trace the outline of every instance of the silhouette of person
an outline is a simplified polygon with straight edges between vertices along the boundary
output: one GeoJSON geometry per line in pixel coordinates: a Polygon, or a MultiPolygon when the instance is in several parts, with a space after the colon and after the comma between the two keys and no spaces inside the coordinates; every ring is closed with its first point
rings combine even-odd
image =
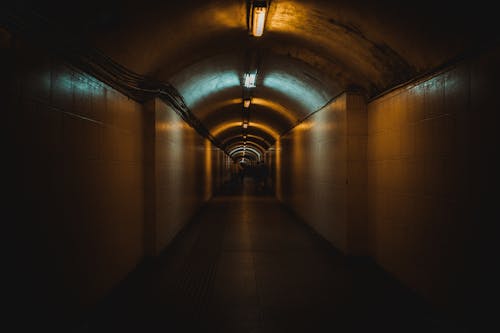
{"type": "Polygon", "coordinates": [[[238,164],[239,168],[239,175],[238,173],[240,183],[243,183],[245,175],[245,168],[242,163],[238,164]]]}

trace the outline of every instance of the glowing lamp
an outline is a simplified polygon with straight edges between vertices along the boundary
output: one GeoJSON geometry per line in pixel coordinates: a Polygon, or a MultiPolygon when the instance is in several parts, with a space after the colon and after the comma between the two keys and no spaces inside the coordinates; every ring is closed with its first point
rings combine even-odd
{"type": "Polygon", "coordinates": [[[244,108],[249,108],[250,104],[251,104],[251,100],[249,99],[245,99],[244,98],[243,103],[244,108]]]}
{"type": "Polygon", "coordinates": [[[256,73],[245,73],[244,76],[244,86],[248,88],[251,88],[257,86],[255,85],[256,79],[256,73]]]}
{"type": "Polygon", "coordinates": [[[265,21],[266,17],[267,9],[266,7],[261,5],[262,6],[255,6],[253,7],[252,20],[252,35],[256,37],[259,37],[263,35],[265,21]]]}

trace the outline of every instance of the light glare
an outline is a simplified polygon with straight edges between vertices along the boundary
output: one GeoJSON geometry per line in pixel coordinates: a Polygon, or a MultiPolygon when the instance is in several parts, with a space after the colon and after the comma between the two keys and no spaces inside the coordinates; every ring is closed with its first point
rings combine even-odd
{"type": "Polygon", "coordinates": [[[264,26],[267,8],[265,7],[254,7],[253,12],[253,17],[252,34],[257,37],[259,37],[263,35],[264,26]]]}
{"type": "Polygon", "coordinates": [[[255,83],[256,81],[256,73],[245,73],[244,78],[244,86],[248,88],[256,87],[255,83]]]}

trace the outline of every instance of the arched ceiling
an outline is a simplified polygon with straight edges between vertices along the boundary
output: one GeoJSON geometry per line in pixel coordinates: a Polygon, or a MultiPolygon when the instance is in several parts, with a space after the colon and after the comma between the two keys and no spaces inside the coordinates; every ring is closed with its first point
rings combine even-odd
{"type": "Polygon", "coordinates": [[[222,143],[222,148],[226,150],[227,149],[228,150],[235,145],[241,145],[241,142],[248,142],[253,145],[260,148],[263,152],[270,148],[272,144],[264,140],[260,137],[256,135],[250,135],[250,134],[243,137],[240,133],[235,135],[231,136],[225,138],[225,139],[222,143]]]}
{"type": "Polygon", "coordinates": [[[474,50],[499,43],[496,13],[489,1],[469,3],[445,1],[428,1],[408,2],[384,0],[378,1],[334,0],[268,0],[268,12],[263,37],[254,37],[249,34],[247,21],[251,0],[200,0],[166,1],[149,0],[133,1],[86,1],[76,0],[71,2],[46,1],[42,4],[33,1],[30,5],[51,20],[73,30],[75,37],[96,48],[126,68],[161,82],[169,82],[180,94],[192,113],[222,145],[223,149],[248,142],[267,150],[279,135],[287,131],[342,92],[355,89],[372,97],[399,84],[439,67],[474,50]],[[244,74],[250,71],[257,71],[256,88],[243,88],[244,74]],[[245,110],[241,104],[244,97],[252,98],[251,106],[245,110]],[[242,128],[242,121],[248,121],[248,128],[242,128]]]}

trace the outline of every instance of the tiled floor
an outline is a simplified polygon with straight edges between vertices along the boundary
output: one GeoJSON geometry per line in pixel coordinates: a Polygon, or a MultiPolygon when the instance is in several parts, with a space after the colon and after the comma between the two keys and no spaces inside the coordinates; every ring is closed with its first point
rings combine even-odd
{"type": "Polygon", "coordinates": [[[423,303],[372,264],[349,260],[329,246],[300,222],[273,197],[262,193],[255,193],[252,179],[246,179],[244,186],[235,185],[212,200],[174,242],[165,254],[135,271],[77,332],[273,332],[420,332],[464,332],[431,312],[423,303]]]}

